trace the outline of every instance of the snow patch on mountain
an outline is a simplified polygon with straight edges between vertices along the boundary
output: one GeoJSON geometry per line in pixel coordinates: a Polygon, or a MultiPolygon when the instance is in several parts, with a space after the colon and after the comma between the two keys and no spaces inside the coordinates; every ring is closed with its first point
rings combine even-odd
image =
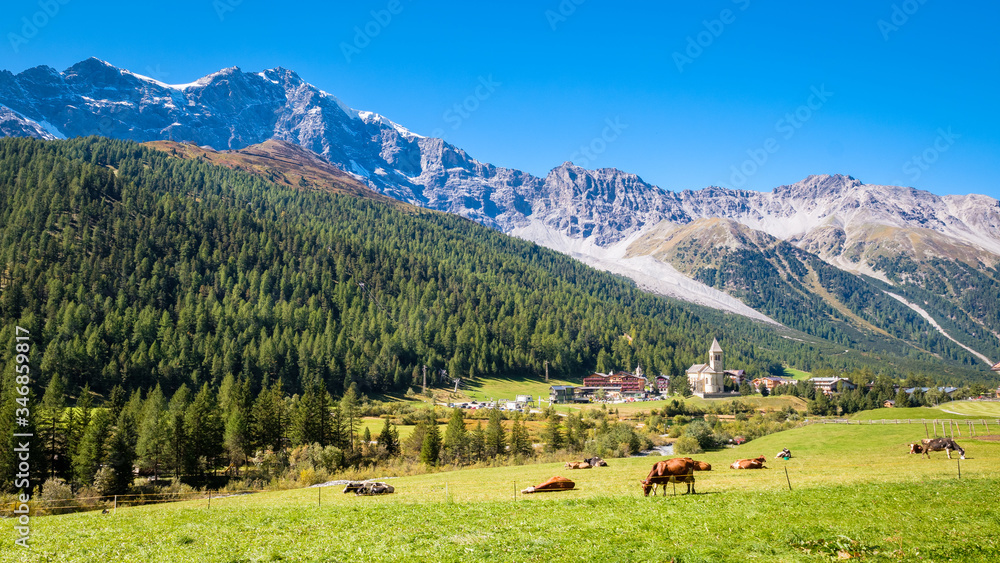
{"type": "Polygon", "coordinates": [[[736,298],[685,276],[671,265],[648,256],[625,258],[627,248],[643,233],[638,233],[611,246],[601,246],[593,239],[572,238],[538,221],[532,221],[525,225],[512,230],[510,234],[568,255],[598,269],[629,277],[643,290],[726,311],[775,325],[782,326],[778,322],[747,306],[736,298]]]}
{"type": "Polygon", "coordinates": [[[995,365],[992,361],[984,355],[968,346],[958,341],[945,331],[933,318],[928,312],[916,304],[910,302],[900,295],[885,291],[886,294],[902,303],[917,313],[922,317],[936,330],[945,337],[954,342],[990,366],[995,365]]]}

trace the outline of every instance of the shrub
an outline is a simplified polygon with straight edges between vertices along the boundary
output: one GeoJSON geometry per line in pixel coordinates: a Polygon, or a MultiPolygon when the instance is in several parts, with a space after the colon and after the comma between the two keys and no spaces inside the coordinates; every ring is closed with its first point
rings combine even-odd
{"type": "Polygon", "coordinates": [[[44,482],[40,497],[43,509],[50,514],[62,514],[72,512],[77,506],[71,487],[64,480],[57,478],[50,478],[44,482]]]}
{"type": "Polygon", "coordinates": [[[696,440],[702,450],[714,447],[715,443],[715,439],[712,428],[704,421],[698,420],[689,424],[685,427],[684,434],[686,437],[690,437],[696,440]]]}
{"type": "Polygon", "coordinates": [[[674,454],[696,454],[703,453],[703,450],[695,438],[688,436],[683,436],[674,443],[674,454]]]}

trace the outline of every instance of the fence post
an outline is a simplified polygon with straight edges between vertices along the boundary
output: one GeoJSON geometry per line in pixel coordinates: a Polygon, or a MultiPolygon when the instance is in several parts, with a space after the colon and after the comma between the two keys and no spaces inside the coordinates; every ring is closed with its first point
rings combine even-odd
{"type": "Polygon", "coordinates": [[[957,460],[958,474],[958,478],[960,481],[961,477],[961,470],[960,463],[961,459],[959,458],[957,460]]]}
{"type": "Polygon", "coordinates": [[[116,494],[114,497],[114,512],[112,513],[116,514],[117,508],[117,500],[118,496],[116,494]]]}
{"type": "Polygon", "coordinates": [[[925,431],[925,437],[928,438],[929,438],[929,432],[927,426],[926,421],[924,421],[925,431]]]}
{"type": "Polygon", "coordinates": [[[784,467],[786,477],[786,481],[791,492],[792,488],[790,484],[790,481],[788,473],[787,466],[784,467]]]}
{"type": "Polygon", "coordinates": [[[212,499],[211,491],[212,490],[208,489],[208,509],[212,508],[211,507],[211,497],[212,499]]]}

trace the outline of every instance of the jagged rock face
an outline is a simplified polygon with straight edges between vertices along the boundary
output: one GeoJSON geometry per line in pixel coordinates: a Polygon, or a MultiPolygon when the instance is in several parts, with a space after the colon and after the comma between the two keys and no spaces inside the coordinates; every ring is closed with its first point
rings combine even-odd
{"type": "Polygon", "coordinates": [[[461,150],[440,140],[420,137],[376,113],[354,111],[334,97],[305,82],[293,71],[277,68],[251,74],[231,67],[184,85],[168,85],[91,58],[60,73],[49,67],[37,67],[15,75],[4,70],[0,76],[0,132],[6,135],[52,138],[97,135],[141,141],[164,140],[187,141],[221,150],[239,149],[273,139],[294,143],[323,156],[328,161],[361,178],[378,191],[404,201],[465,216],[498,228],[521,221],[531,212],[527,197],[541,189],[541,180],[525,173],[480,163],[461,150]]]}

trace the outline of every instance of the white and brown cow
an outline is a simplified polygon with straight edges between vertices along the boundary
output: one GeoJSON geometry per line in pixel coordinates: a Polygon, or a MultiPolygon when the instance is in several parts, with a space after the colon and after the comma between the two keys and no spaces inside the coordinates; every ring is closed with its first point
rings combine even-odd
{"type": "Polygon", "coordinates": [[[766,459],[764,455],[762,455],[757,458],[751,459],[743,459],[737,460],[730,465],[731,469],[763,469],[766,459]]]}
{"type": "Polygon", "coordinates": [[[922,439],[920,445],[915,444],[911,444],[911,453],[922,453],[928,457],[931,451],[946,451],[949,460],[951,458],[951,451],[958,451],[960,454],[960,459],[965,460],[965,450],[958,445],[952,438],[936,438],[934,439],[922,439]]]}

